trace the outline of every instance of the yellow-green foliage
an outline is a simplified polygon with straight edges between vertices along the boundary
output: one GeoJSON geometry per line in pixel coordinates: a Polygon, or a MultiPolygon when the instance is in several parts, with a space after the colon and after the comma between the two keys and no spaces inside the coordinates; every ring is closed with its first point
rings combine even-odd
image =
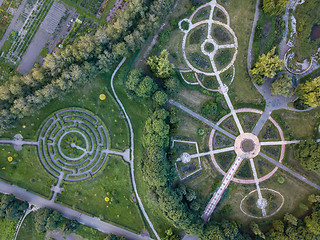
{"type": "Polygon", "coordinates": [[[320,105],[320,77],[318,77],[313,80],[314,81],[307,82],[298,86],[297,95],[304,100],[305,103],[313,107],[320,105]]]}
{"type": "Polygon", "coordinates": [[[273,48],[267,55],[263,54],[259,57],[258,62],[256,63],[254,68],[249,71],[252,75],[252,80],[258,84],[258,85],[262,85],[264,82],[264,77],[273,78],[275,75],[277,71],[281,70],[284,66],[284,61],[278,58],[279,57],[275,55],[275,48],[273,48]]]}

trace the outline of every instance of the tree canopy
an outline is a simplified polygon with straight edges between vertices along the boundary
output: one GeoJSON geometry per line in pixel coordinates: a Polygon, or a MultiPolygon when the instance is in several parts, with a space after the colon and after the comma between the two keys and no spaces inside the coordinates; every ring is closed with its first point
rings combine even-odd
{"type": "Polygon", "coordinates": [[[271,85],[271,91],[272,95],[282,95],[286,97],[291,97],[293,94],[293,89],[291,76],[287,73],[285,73],[278,76],[278,77],[271,85]]]}
{"type": "Polygon", "coordinates": [[[284,61],[280,59],[279,58],[279,57],[275,55],[275,48],[273,48],[269,53],[268,51],[267,55],[263,54],[259,57],[258,61],[255,65],[250,71],[252,75],[252,80],[258,84],[258,85],[262,85],[265,81],[265,77],[272,78],[276,75],[277,71],[281,70],[284,66],[284,61]]]}
{"type": "Polygon", "coordinates": [[[311,81],[309,81],[303,84],[299,84],[297,91],[297,95],[304,101],[304,103],[312,107],[316,107],[316,106],[320,105],[320,77],[318,77],[311,81]]]}
{"type": "Polygon", "coordinates": [[[147,59],[147,64],[151,69],[156,76],[160,78],[168,78],[173,74],[174,70],[174,65],[169,62],[168,56],[169,54],[167,50],[165,48],[160,54],[160,56],[152,56],[147,59]]]}
{"type": "Polygon", "coordinates": [[[25,210],[29,207],[27,206],[29,206],[27,202],[24,202],[16,199],[15,196],[11,195],[2,195],[0,202],[0,217],[4,217],[9,220],[17,220],[24,215],[25,210]]]}
{"type": "Polygon", "coordinates": [[[297,146],[295,149],[294,153],[295,157],[301,164],[306,170],[315,172],[320,173],[320,144],[312,140],[309,140],[305,141],[301,141],[297,146]]]}
{"type": "Polygon", "coordinates": [[[285,9],[287,4],[289,3],[289,0],[263,0],[263,9],[267,14],[272,15],[278,15],[282,13],[285,9]]]}

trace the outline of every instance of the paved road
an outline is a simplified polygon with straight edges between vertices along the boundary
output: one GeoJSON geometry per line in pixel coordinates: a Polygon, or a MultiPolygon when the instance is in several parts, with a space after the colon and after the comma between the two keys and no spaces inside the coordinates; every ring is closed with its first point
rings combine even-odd
{"type": "Polygon", "coordinates": [[[4,43],[10,34],[11,32],[14,28],[15,24],[18,19],[18,18],[22,12],[27,2],[27,0],[23,0],[20,5],[11,21],[11,22],[8,27],[3,37],[0,42],[0,49],[1,49],[4,43]]]}
{"type": "Polygon", "coordinates": [[[236,136],[235,136],[223,129],[217,125],[208,120],[200,115],[194,112],[186,107],[175,101],[171,99],[170,98],[169,103],[179,108],[195,118],[214,128],[215,130],[219,131],[227,136],[232,139],[236,139],[236,136]]]}
{"type": "Polygon", "coordinates": [[[257,0],[256,5],[255,13],[254,18],[253,25],[250,37],[248,51],[247,62],[248,72],[251,68],[252,60],[252,52],[253,40],[258,19],[259,19],[259,10],[260,0],[257,0]]]}
{"type": "Polygon", "coordinates": [[[102,221],[98,218],[89,216],[76,211],[59,204],[58,204],[34,194],[26,191],[25,189],[18,187],[14,185],[10,185],[6,183],[0,181],[0,192],[7,194],[11,194],[15,195],[18,199],[26,201],[35,206],[41,208],[46,208],[55,210],[61,212],[63,216],[69,219],[76,219],[80,223],[96,229],[102,232],[109,234],[114,234],[126,237],[126,238],[134,240],[146,240],[151,238],[145,236],[136,234],[129,231],[121,228],[102,221]]]}
{"type": "Polygon", "coordinates": [[[260,151],[259,155],[275,165],[285,171],[309,185],[319,190],[320,190],[320,187],[317,185],[308,180],[304,177],[296,173],[290,169],[279,162],[270,157],[266,155],[261,152],[260,151]]]}
{"type": "Polygon", "coordinates": [[[133,186],[134,191],[140,208],[144,216],[153,232],[158,240],[160,240],[160,238],[155,229],[144,208],[141,200],[138,194],[137,187],[135,182],[134,167],[134,134],[133,129],[130,118],[129,117],[122,103],[118,97],[115,91],[113,84],[114,76],[125,61],[127,57],[124,57],[115,70],[112,75],[111,80],[111,86],[114,96],[116,100],[120,106],[125,116],[129,126],[130,133],[130,137],[131,147],[130,145],[131,153],[130,169],[131,171],[131,179],[133,186]]]}

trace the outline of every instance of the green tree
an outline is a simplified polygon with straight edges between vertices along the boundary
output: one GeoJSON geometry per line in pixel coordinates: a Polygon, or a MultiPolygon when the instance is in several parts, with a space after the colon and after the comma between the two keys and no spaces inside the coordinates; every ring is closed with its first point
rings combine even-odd
{"type": "Polygon", "coordinates": [[[177,92],[178,90],[178,82],[177,78],[172,76],[172,77],[169,78],[165,80],[165,88],[168,93],[172,94],[177,92]]]}
{"type": "Polygon", "coordinates": [[[275,55],[275,48],[274,48],[269,52],[268,51],[267,55],[263,54],[259,57],[258,61],[255,65],[250,71],[252,75],[252,80],[258,84],[258,85],[262,85],[265,81],[265,77],[272,78],[274,77],[277,71],[281,70],[284,66],[284,60],[279,59],[279,57],[275,55]]]}
{"type": "Polygon", "coordinates": [[[152,56],[147,59],[147,64],[151,69],[156,76],[160,78],[167,78],[171,76],[173,74],[174,70],[174,65],[169,62],[168,56],[169,54],[167,50],[165,48],[160,54],[160,56],[152,56]]]}
{"type": "Polygon", "coordinates": [[[255,235],[263,239],[265,239],[265,235],[263,233],[260,229],[259,225],[257,223],[253,222],[250,223],[250,228],[251,230],[254,234],[255,235]]]}
{"type": "Polygon", "coordinates": [[[289,3],[289,0],[263,0],[263,9],[267,14],[272,15],[278,15],[282,13],[285,9],[287,4],[289,3]]]}
{"type": "Polygon", "coordinates": [[[158,91],[153,95],[153,99],[156,105],[159,106],[164,106],[168,100],[168,95],[163,91],[158,91]]]}
{"type": "Polygon", "coordinates": [[[297,226],[298,222],[298,220],[294,215],[287,213],[286,213],[284,217],[284,220],[291,224],[295,226],[297,226]]]}
{"type": "Polygon", "coordinates": [[[212,100],[205,102],[202,107],[201,109],[201,113],[205,116],[209,117],[213,115],[217,114],[218,106],[216,102],[212,100]]]}
{"type": "Polygon", "coordinates": [[[287,73],[283,73],[285,74],[281,74],[271,85],[271,91],[272,95],[282,95],[289,98],[290,97],[293,95],[293,90],[292,81],[290,75],[287,73]]]}
{"type": "Polygon", "coordinates": [[[306,170],[315,172],[320,173],[320,147],[319,143],[316,142],[311,140],[306,140],[308,141],[300,141],[294,151],[295,158],[297,159],[306,170]]]}
{"type": "Polygon", "coordinates": [[[297,94],[304,102],[312,107],[316,107],[316,106],[320,105],[320,77],[318,77],[313,80],[314,81],[307,82],[303,84],[299,84],[297,91],[297,94]]]}
{"type": "Polygon", "coordinates": [[[25,210],[28,208],[28,204],[29,203],[18,200],[12,195],[2,195],[0,203],[0,217],[4,217],[9,220],[17,220],[21,218],[24,214],[25,210]]]}

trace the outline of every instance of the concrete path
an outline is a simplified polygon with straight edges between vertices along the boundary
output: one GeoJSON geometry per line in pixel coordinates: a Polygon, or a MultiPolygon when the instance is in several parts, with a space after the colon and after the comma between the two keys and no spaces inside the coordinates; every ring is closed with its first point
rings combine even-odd
{"type": "Polygon", "coordinates": [[[317,185],[308,180],[304,177],[296,173],[290,169],[279,162],[270,157],[265,154],[261,152],[260,151],[259,155],[273,164],[285,171],[289,173],[300,180],[313,187],[317,189],[318,190],[320,190],[320,187],[317,185]]]}
{"type": "Polygon", "coordinates": [[[235,151],[233,150],[235,149],[233,145],[232,147],[230,147],[219,149],[214,150],[202,153],[201,153],[190,155],[190,159],[195,158],[201,157],[213,154],[217,154],[231,151],[235,151]]]}
{"type": "MultiPolygon", "coordinates": [[[[258,194],[258,198],[260,202],[263,202],[264,199],[263,199],[261,191],[259,184],[259,182],[255,166],[254,161],[251,157],[250,162],[250,163],[252,171],[258,194]]],[[[268,214],[266,214],[265,206],[263,206],[262,208],[261,206],[262,214],[264,217],[268,214]]]]}
{"type": "Polygon", "coordinates": [[[8,27],[5,33],[0,42],[0,49],[1,49],[4,43],[10,34],[13,29],[14,31],[14,28],[15,24],[23,10],[28,0],[23,0],[15,13],[14,17],[12,18],[11,22],[8,27]]]}
{"type": "Polygon", "coordinates": [[[234,162],[230,168],[229,169],[227,173],[224,177],[220,186],[216,192],[213,195],[206,207],[204,212],[201,217],[203,218],[205,222],[208,222],[212,213],[216,207],[220,200],[224,192],[230,183],[233,177],[237,171],[241,164],[243,160],[241,157],[237,156],[234,162]]]}
{"type": "Polygon", "coordinates": [[[75,219],[80,223],[98,230],[107,234],[114,234],[125,237],[129,239],[136,240],[146,240],[151,238],[145,236],[136,234],[129,231],[121,228],[102,221],[96,217],[91,217],[59,204],[58,204],[32,193],[28,192],[24,189],[14,185],[10,185],[1,181],[0,182],[0,192],[7,194],[12,194],[22,201],[26,201],[30,204],[35,206],[39,208],[46,208],[55,210],[61,212],[64,217],[70,219],[75,219]]]}
{"type": "Polygon", "coordinates": [[[122,103],[118,97],[115,91],[113,83],[115,75],[126,59],[126,57],[124,57],[115,70],[112,75],[111,80],[111,85],[112,91],[116,100],[120,106],[127,120],[130,132],[130,139],[131,147],[130,145],[131,153],[130,169],[131,171],[131,179],[133,187],[140,209],[153,232],[157,239],[160,240],[160,238],[155,229],[144,208],[141,200],[138,194],[137,188],[135,180],[134,167],[134,134],[133,129],[130,118],[129,117],[122,103]]]}
{"type": "Polygon", "coordinates": [[[281,145],[296,144],[300,142],[302,140],[294,140],[290,141],[276,141],[260,142],[261,147],[262,146],[266,146],[281,145]]]}
{"type": "Polygon", "coordinates": [[[223,129],[217,125],[208,120],[200,115],[194,112],[186,107],[175,101],[171,99],[169,101],[170,104],[175,106],[179,108],[195,118],[196,118],[201,121],[210,126],[216,130],[224,134],[230,138],[232,139],[236,139],[236,136],[235,136],[227,131],[223,129]]]}

